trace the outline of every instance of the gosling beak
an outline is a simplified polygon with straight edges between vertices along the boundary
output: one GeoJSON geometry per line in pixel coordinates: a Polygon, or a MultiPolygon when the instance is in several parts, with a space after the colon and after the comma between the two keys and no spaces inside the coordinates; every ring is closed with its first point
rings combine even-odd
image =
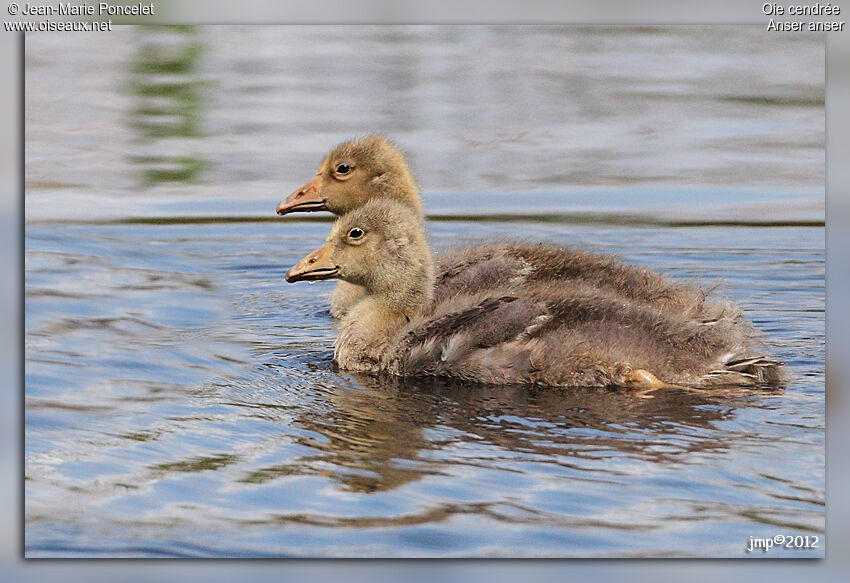
{"type": "Polygon", "coordinates": [[[277,214],[284,215],[294,212],[306,212],[322,210],[327,210],[326,205],[326,200],[319,195],[322,183],[322,177],[317,175],[292,193],[283,201],[279,203],[276,209],[277,214]]]}
{"type": "Polygon", "coordinates": [[[330,243],[326,243],[309,254],[301,260],[287,272],[285,278],[286,282],[291,283],[299,281],[315,281],[331,279],[337,276],[339,272],[339,266],[332,261],[332,254],[333,248],[330,243]]]}

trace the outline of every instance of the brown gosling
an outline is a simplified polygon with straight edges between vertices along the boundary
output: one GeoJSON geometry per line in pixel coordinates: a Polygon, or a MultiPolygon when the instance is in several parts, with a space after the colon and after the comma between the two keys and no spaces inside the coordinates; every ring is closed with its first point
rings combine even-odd
{"type": "Polygon", "coordinates": [[[337,278],[362,287],[365,292],[341,320],[333,357],[340,369],[403,376],[437,376],[487,384],[530,384],[550,386],[617,386],[652,389],[676,386],[705,387],[724,385],[754,386],[783,380],[782,364],[756,354],[757,334],[735,307],[728,303],[711,323],[684,314],[661,311],[639,303],[625,301],[615,292],[600,289],[581,280],[540,281],[472,290],[435,300],[435,271],[422,220],[404,204],[378,197],[338,219],[324,245],[301,260],[285,275],[288,282],[337,278]]]}
{"type": "MultiPolygon", "coordinates": [[[[607,293],[621,296],[625,301],[642,303],[656,310],[671,311],[707,321],[719,318],[722,308],[704,301],[707,295],[696,287],[679,284],[648,270],[626,265],[610,257],[573,251],[565,248],[513,243],[500,243],[453,250],[437,256],[435,296],[440,301],[472,290],[485,291],[494,287],[521,288],[531,282],[568,281],[594,286],[607,293]]],[[[277,214],[325,210],[341,216],[374,199],[390,199],[406,205],[411,218],[422,218],[422,206],[420,193],[404,155],[395,145],[382,136],[374,135],[342,143],[331,150],[321,162],[317,174],[278,205],[277,214]]],[[[341,280],[331,296],[331,316],[340,318],[362,297],[362,287],[341,280]]]]}

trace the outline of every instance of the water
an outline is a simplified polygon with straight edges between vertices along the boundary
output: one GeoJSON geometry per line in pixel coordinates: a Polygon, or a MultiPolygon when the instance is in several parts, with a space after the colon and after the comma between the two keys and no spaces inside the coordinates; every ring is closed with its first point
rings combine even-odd
{"type": "Polygon", "coordinates": [[[760,27],[672,28],[211,28],[172,30],[121,27],[110,35],[28,35],[26,45],[26,242],[25,531],[27,556],[743,556],[750,536],[816,535],[818,550],[772,549],[766,556],[824,555],[824,448],[823,40],[818,36],[764,36],[760,27]],[[769,352],[787,363],[795,378],[779,390],[660,391],[646,397],[615,390],[488,388],[433,382],[390,382],[333,371],[327,297],[332,283],[286,285],[285,270],[325,238],[329,223],[273,217],[274,204],[313,173],[323,152],[342,138],[371,131],[385,132],[406,148],[425,193],[434,248],[505,236],[608,252],[674,276],[720,286],[769,338],[769,352]]]}

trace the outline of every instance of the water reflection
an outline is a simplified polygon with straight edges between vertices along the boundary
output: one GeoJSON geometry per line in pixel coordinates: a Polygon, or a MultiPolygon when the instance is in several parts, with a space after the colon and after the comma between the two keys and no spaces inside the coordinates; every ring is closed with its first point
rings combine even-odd
{"type": "Polygon", "coordinates": [[[436,379],[410,381],[355,375],[356,384],[331,387],[326,401],[334,406],[329,410],[307,408],[296,417],[297,424],[313,433],[297,438],[297,443],[320,451],[296,462],[259,468],[243,479],[248,482],[265,482],[285,475],[317,473],[335,478],[346,490],[365,493],[393,489],[431,474],[441,474],[449,459],[428,460],[428,451],[439,452],[450,445],[472,445],[468,453],[451,462],[469,466],[530,461],[611,476],[621,475],[619,471],[599,464],[607,458],[623,456],[655,463],[682,463],[695,453],[714,453],[726,451],[735,435],[723,435],[714,425],[719,421],[733,420],[736,409],[759,403],[765,395],[735,390],[698,391],[666,390],[647,393],[609,389],[540,389],[524,387],[469,386],[436,379]]]}
{"type": "Polygon", "coordinates": [[[190,182],[195,180],[205,165],[196,155],[176,154],[172,155],[160,153],[168,150],[168,139],[200,137],[199,122],[201,106],[201,94],[197,68],[204,46],[200,41],[197,28],[189,26],[172,27],[144,26],[137,29],[142,41],[130,62],[132,77],[130,88],[136,102],[130,120],[131,125],[143,141],[143,145],[153,153],[134,156],[133,160],[142,168],[141,177],[146,184],[162,182],[190,182]]]}

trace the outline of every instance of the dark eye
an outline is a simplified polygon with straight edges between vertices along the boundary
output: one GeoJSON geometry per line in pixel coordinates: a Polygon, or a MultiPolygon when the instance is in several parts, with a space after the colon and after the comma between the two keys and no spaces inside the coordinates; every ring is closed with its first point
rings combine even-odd
{"type": "Polygon", "coordinates": [[[350,165],[346,164],[341,164],[337,166],[336,172],[339,174],[344,175],[349,173],[352,169],[350,165]]]}
{"type": "Polygon", "coordinates": [[[358,228],[354,227],[356,228],[353,228],[349,231],[348,236],[351,239],[359,239],[364,235],[364,231],[362,229],[358,228]]]}

